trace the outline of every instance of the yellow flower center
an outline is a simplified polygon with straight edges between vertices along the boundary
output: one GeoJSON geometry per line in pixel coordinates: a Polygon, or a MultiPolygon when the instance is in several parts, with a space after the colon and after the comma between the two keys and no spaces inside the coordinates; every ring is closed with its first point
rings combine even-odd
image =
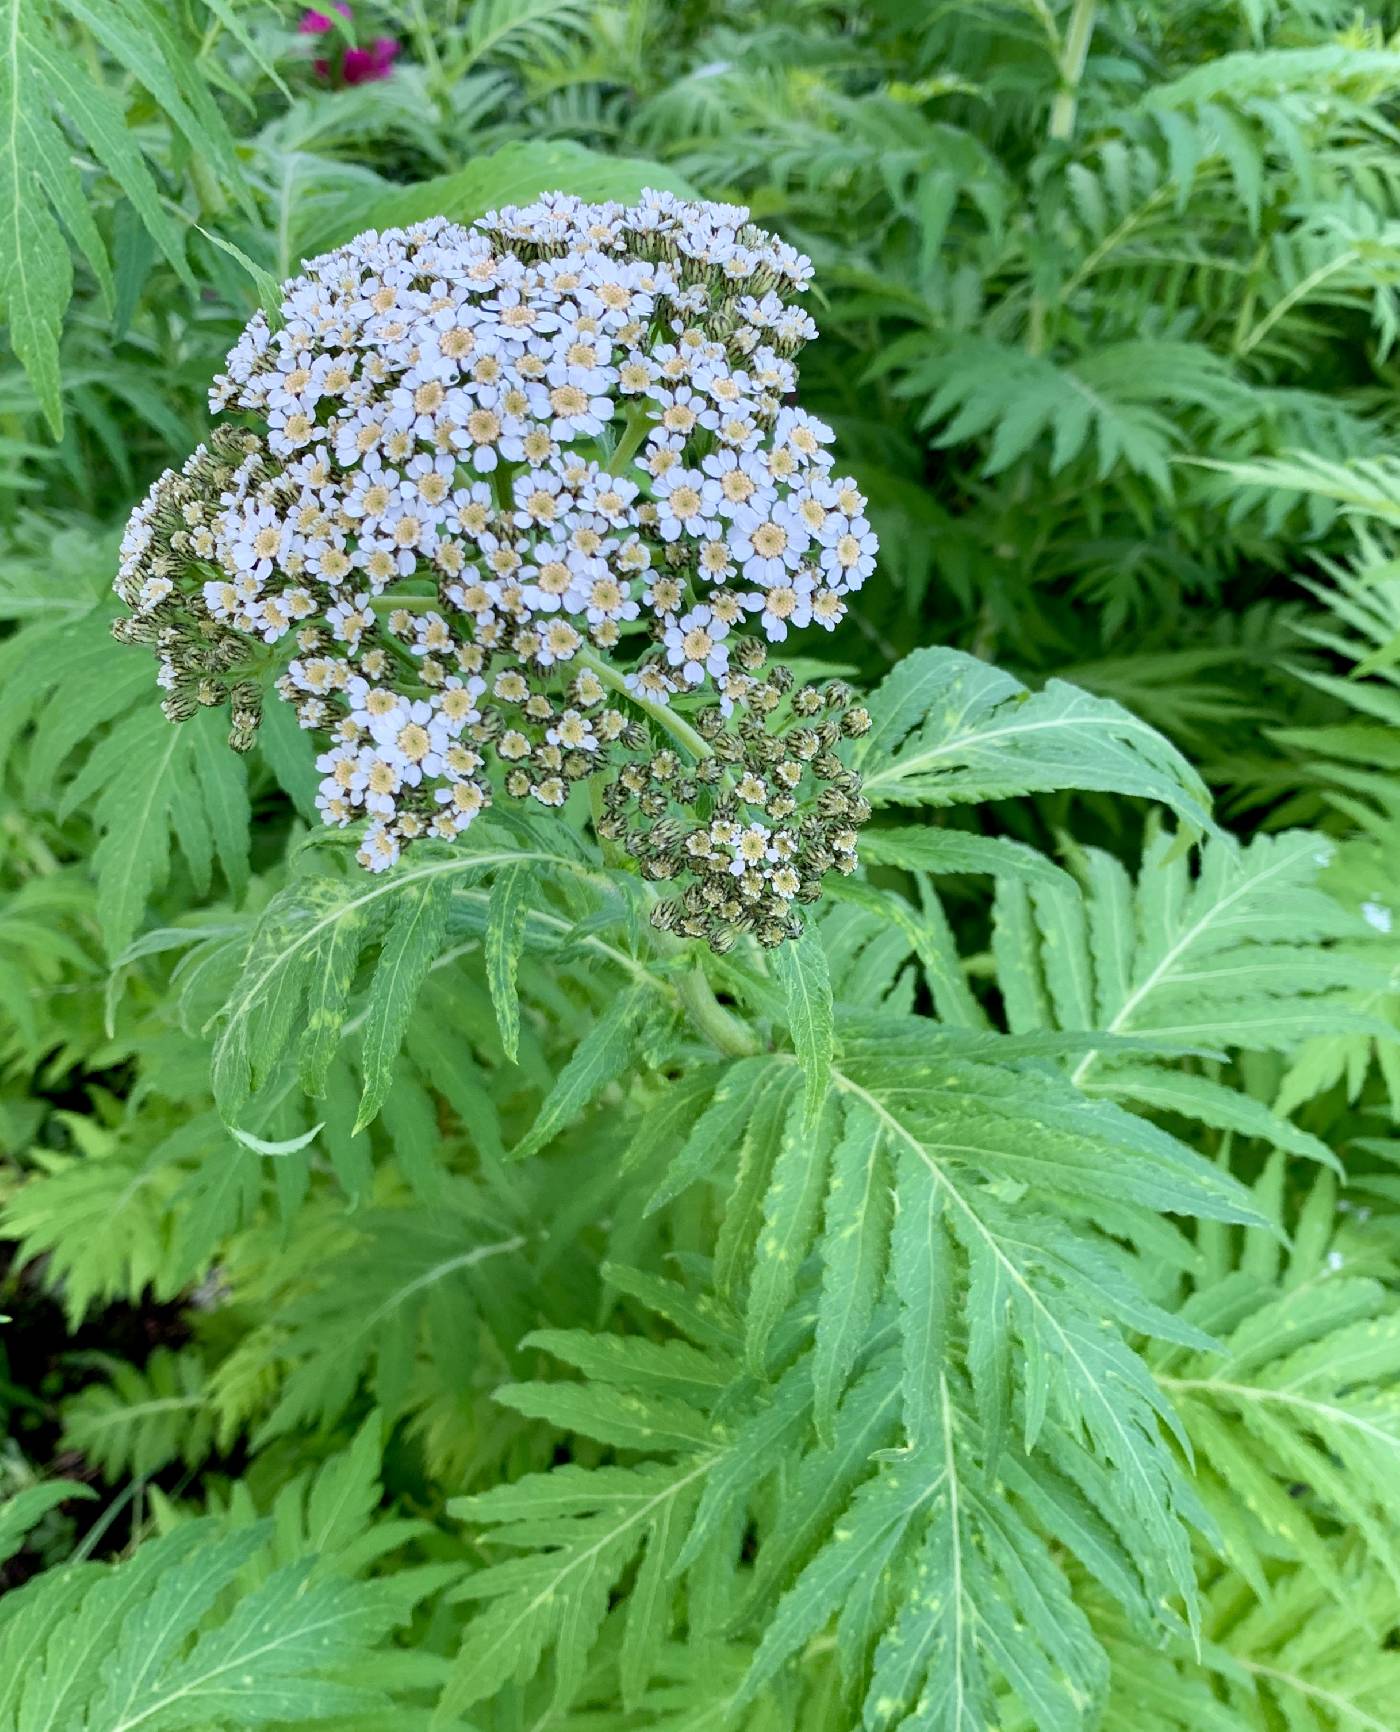
{"type": "Polygon", "coordinates": [[[408,723],[399,733],[397,739],[398,747],[411,762],[420,762],[428,753],[431,743],[427,730],[417,723],[408,723]]]}

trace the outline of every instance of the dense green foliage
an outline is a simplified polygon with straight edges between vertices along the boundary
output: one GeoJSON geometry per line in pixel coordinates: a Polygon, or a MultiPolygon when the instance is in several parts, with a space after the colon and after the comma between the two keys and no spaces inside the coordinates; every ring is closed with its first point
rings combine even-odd
{"type": "Polygon", "coordinates": [[[1391,1732],[1400,1725],[1400,746],[1400,17],[1321,0],[998,0],[975,4],[464,0],[359,5],[344,33],[298,34],[298,8],[247,0],[0,0],[0,307],[8,338],[0,373],[0,1415],[0,1732],[169,1732],[230,1726],[646,1732],[1391,1732]],[[116,540],[133,499],[205,432],[204,390],[245,319],[302,258],[372,226],[477,213],[554,187],[607,199],[652,185],[746,202],[818,265],[803,394],[870,495],[882,562],[840,635],[797,634],[793,656],[863,684],[874,727],[848,750],[876,810],[857,876],[835,883],[799,944],[714,958],[650,930],[643,883],[594,840],[587,801],[528,821],[497,816],[373,880],[316,820],[307,743],[276,705],[246,761],[209,713],[176,730],[157,711],[149,659],[110,638],[116,540]],[[390,76],[354,85],[335,72],[353,33],[399,40],[390,76]]]}

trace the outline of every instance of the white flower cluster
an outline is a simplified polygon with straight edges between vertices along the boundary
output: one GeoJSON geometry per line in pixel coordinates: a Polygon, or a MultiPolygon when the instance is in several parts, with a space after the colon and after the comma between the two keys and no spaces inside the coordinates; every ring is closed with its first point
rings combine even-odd
{"type": "Polygon", "coordinates": [[[632,208],[556,195],[461,226],[439,219],[357,240],[312,262],[285,287],[278,328],[259,313],[241,336],[211,394],[212,407],[255,417],[264,431],[222,464],[205,498],[190,477],[211,474],[209,453],[197,453],[176,488],[166,476],[129,523],[118,587],[138,614],[164,626],[165,684],[177,693],[194,663],[179,653],[181,622],[215,638],[281,646],[279,687],[307,727],[327,734],[320,805],[328,823],[370,819],[361,860],[383,868],[414,835],[454,836],[489,801],[488,755],[502,764],[507,792],[556,805],[630,724],[604,702],[609,684],[652,703],[712,683],[726,706],[743,697],[748,677],[730,660],[745,625],[778,642],[795,626],[834,626],[875,562],[876,544],[855,482],[832,474],[831,430],[790,402],[798,381],[793,356],[815,328],[788,297],[809,279],[810,262],[731,207],[648,193],[632,208]]]}
{"type": "Polygon", "coordinates": [[[727,713],[720,703],[699,708],[694,719],[710,754],[687,768],[673,750],[655,752],[646,762],[626,763],[605,793],[600,836],[622,842],[648,879],[676,884],[680,893],[653,906],[653,924],[725,951],[747,932],[767,947],[799,935],[803,927],[794,905],[817,899],[826,873],[855,870],[857,829],[871,816],[858,776],[835,753],[839,742],[868,732],[871,717],[839,682],[822,689],[809,685],[792,692],[792,673],[779,665],[762,677],[763,647],[750,641],[741,651],[751,677],[745,697],[727,713]]]}

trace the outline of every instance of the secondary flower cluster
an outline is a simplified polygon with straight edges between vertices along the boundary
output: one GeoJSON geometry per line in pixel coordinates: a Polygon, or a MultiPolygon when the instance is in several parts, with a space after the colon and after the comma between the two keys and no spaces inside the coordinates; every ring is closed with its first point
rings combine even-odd
{"type": "Polygon", "coordinates": [[[754,686],[738,655],[748,633],[781,642],[793,626],[834,626],[873,566],[876,547],[855,482],[832,473],[830,429],[794,405],[796,353],[815,327],[790,298],[810,277],[810,262],[731,207],[648,193],[634,208],[557,196],[491,214],[468,229],[439,219],[357,240],[308,264],[284,289],[278,324],[255,315],[229,357],[210,403],[258,426],[221,429],[182,469],[161,477],[129,524],[117,587],[134,612],[122,634],[156,646],[172,719],[232,697],[235,745],[250,742],[262,684],[271,682],[322,741],[320,807],[328,824],[366,823],[361,862],[380,870],[417,836],[455,837],[497,792],[558,806],[572,782],[649,741],[625,700],[653,710],[702,687],[716,693],[721,720],[754,686]]]}
{"type": "Polygon", "coordinates": [[[130,516],[121,542],[115,591],[133,612],[115,621],[112,630],[120,641],[153,646],[159,662],[157,684],[167,692],[161,706],[172,723],[188,719],[201,706],[232,705],[231,747],[242,752],[251,747],[262,715],[262,688],[250,665],[250,644],[247,635],[211,617],[200,590],[199,574],[217,555],[218,497],[232,482],[239,466],[262,448],[255,433],[222,427],[188,458],[180,471],[165,470],[130,516]]]}
{"type": "Polygon", "coordinates": [[[694,719],[707,750],[688,766],[675,751],[662,750],[643,763],[626,763],[606,792],[599,835],[622,844],[651,880],[681,884],[681,894],[653,906],[652,922],[662,930],[705,940],[721,954],[746,932],[767,948],[801,933],[795,905],[817,900],[827,871],[851,872],[855,868],[857,830],[871,815],[857,777],[835,754],[839,741],[866,733],[871,719],[841,683],[792,689],[792,674],[779,665],[759,680],[764,648],[752,641],[744,646],[743,690],[728,707],[711,702],[694,719]]]}

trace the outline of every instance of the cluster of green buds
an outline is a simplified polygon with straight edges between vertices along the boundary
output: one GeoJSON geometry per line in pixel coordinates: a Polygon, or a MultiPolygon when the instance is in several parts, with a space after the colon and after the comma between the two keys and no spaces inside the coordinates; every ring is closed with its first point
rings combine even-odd
{"type": "MultiPolygon", "coordinates": [[[[790,669],[774,665],[763,678],[750,677],[741,697],[708,705],[692,718],[703,749],[692,764],[671,748],[623,765],[604,793],[601,838],[624,847],[650,881],[677,886],[678,893],[655,902],[651,921],[661,931],[704,941],[721,954],[748,933],[766,948],[801,934],[800,905],[818,900],[826,873],[854,871],[858,830],[871,813],[860,791],[860,778],[837,755],[840,742],[868,731],[870,717],[842,682],[796,687],[790,669]]],[[[764,646],[749,641],[739,652],[755,674],[764,662],[764,646]]]]}
{"type": "Polygon", "coordinates": [[[201,579],[216,574],[216,521],[221,496],[233,485],[240,472],[263,462],[263,442],[251,431],[222,426],[178,470],[165,470],[127,522],[114,589],[133,612],[114,621],[112,631],[119,642],[152,648],[160,665],[156,681],[163,690],[162,711],[172,723],[187,720],[201,707],[231,706],[230,746],[241,753],[251,749],[262,715],[262,682],[251,672],[249,636],[212,617],[202,593],[201,579]]]}

